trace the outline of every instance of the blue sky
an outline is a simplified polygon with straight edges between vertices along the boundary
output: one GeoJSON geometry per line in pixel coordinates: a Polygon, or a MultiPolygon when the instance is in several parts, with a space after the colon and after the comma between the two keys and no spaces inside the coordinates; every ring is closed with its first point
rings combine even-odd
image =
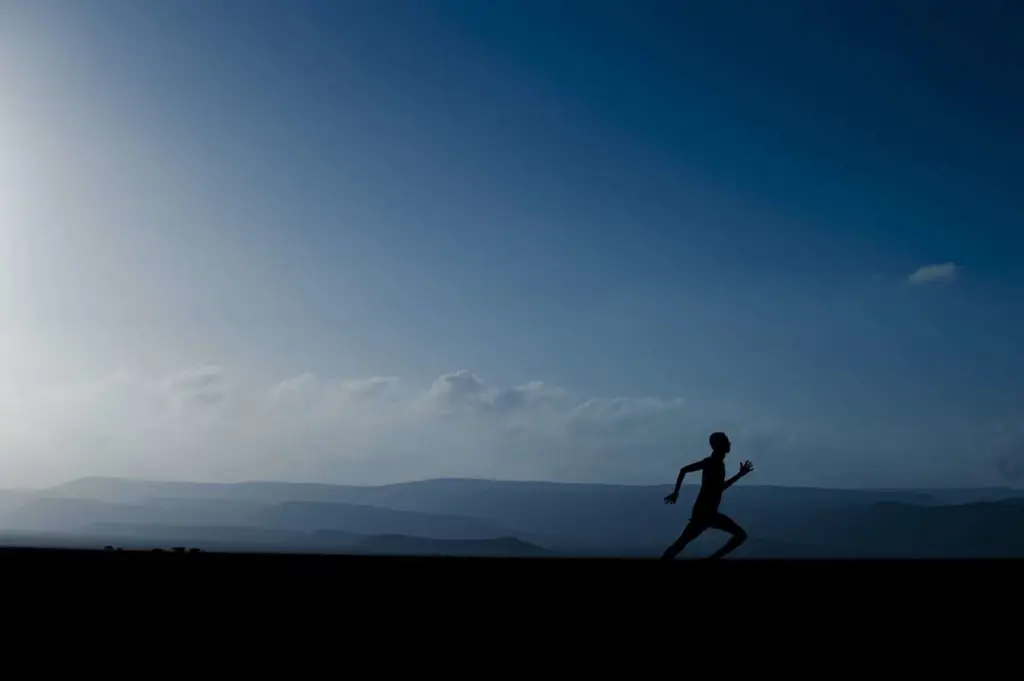
{"type": "MultiPolygon", "coordinates": [[[[600,399],[686,406],[594,441],[534,434],[526,455],[472,419],[455,434],[411,435],[381,455],[342,466],[331,451],[350,448],[342,432],[318,431],[323,454],[301,465],[283,454],[312,446],[280,435],[279,450],[261,451],[260,465],[233,460],[207,472],[182,453],[177,476],[404,478],[416,445],[453,455],[416,458],[416,475],[466,474],[644,481],[671,478],[678,460],[701,455],[710,429],[729,426],[765,481],[794,484],[981,484],[1013,482],[1022,451],[1024,267],[1023,76],[1024,11],[1010,2],[836,2],[725,3],[496,1],[96,2],[5,3],[12,48],[1,54],[21,93],[0,117],[23,156],[7,162],[28,212],[9,208],[10,267],[7,313],[11,386],[76,385],[114,375],[158,377],[207,368],[219,377],[266,386],[307,375],[321,382],[389,378],[434,389],[470,375],[498,395],[537,380],[574,396],[576,406],[600,399]],[[505,447],[530,465],[514,466],[477,451],[505,447]],[[36,159],[39,186],[28,179],[27,159],[36,159]]],[[[101,428],[124,454],[92,460],[84,451],[65,469],[171,474],[115,421],[101,428]]],[[[57,447],[18,435],[58,462],[71,462],[57,447]]],[[[100,426],[83,414],[75,432],[100,426]]],[[[208,432],[190,445],[212,447],[208,432]]]]}

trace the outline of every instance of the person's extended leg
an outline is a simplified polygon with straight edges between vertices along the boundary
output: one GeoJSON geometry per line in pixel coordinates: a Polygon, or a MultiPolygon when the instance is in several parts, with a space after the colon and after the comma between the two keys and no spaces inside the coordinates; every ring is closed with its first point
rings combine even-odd
{"type": "Polygon", "coordinates": [[[721,558],[737,548],[747,540],[747,533],[736,523],[730,518],[724,514],[719,513],[711,521],[708,525],[712,528],[727,532],[732,535],[728,542],[708,558],[712,560],[721,558]]]}
{"type": "Polygon", "coordinates": [[[666,550],[661,557],[661,560],[670,560],[676,557],[689,543],[695,539],[707,528],[707,524],[703,522],[697,522],[691,519],[677,540],[669,547],[666,550]]]}

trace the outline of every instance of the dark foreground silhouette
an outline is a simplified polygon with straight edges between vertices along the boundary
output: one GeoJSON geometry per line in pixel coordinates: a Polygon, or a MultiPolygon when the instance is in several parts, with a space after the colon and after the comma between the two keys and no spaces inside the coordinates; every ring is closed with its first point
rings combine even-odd
{"type": "Polygon", "coordinates": [[[744,462],[735,476],[726,480],[724,459],[731,449],[731,444],[725,433],[715,432],[708,439],[713,451],[708,457],[681,468],[676,481],[674,491],[665,497],[665,503],[675,504],[683,481],[687,473],[702,471],[701,486],[688,523],[679,537],[662,555],[662,560],[673,560],[687,545],[709,529],[717,529],[732,535],[728,542],[708,558],[719,559],[739,547],[748,538],[745,530],[729,517],[719,511],[723,492],[754,469],[749,461],[744,462]]]}
{"type": "MultiPolygon", "coordinates": [[[[759,632],[778,626],[778,612],[787,612],[797,623],[813,621],[812,634],[837,632],[855,616],[868,621],[866,640],[878,640],[880,630],[871,618],[899,607],[899,618],[882,618],[883,625],[899,625],[886,639],[896,641],[909,629],[928,633],[927,624],[940,623],[948,635],[950,610],[971,623],[972,632],[996,635],[991,613],[993,606],[1010,612],[1022,561],[805,561],[783,560],[670,561],[658,567],[656,554],[645,559],[399,557],[114,550],[0,549],[0,578],[7,587],[4,604],[7,612],[42,612],[53,621],[83,621],[76,635],[93,633],[108,641],[112,628],[82,613],[104,612],[121,614],[113,619],[141,639],[174,641],[181,615],[188,618],[190,635],[216,655],[224,632],[263,632],[267,651],[279,652],[288,633],[297,632],[302,646],[310,647],[307,622],[321,621],[326,613],[337,613],[373,632],[394,630],[387,640],[399,650],[423,651],[432,632],[472,642],[461,630],[493,645],[508,647],[500,635],[512,617],[530,622],[536,635],[557,643],[567,627],[576,632],[596,629],[611,645],[637,637],[664,620],[664,595],[686,581],[715,592],[722,616],[709,620],[716,629],[728,626],[731,613],[742,610],[747,624],[760,613],[765,621],[759,632]],[[435,626],[440,618],[456,622],[455,628],[435,626]],[[935,600],[935,584],[942,585],[941,599],[935,600]],[[755,608],[744,600],[757,593],[755,608]],[[600,586],[600,598],[595,599],[595,584],[600,586]]],[[[790,635],[815,644],[800,628],[787,627],[790,635]]]]}

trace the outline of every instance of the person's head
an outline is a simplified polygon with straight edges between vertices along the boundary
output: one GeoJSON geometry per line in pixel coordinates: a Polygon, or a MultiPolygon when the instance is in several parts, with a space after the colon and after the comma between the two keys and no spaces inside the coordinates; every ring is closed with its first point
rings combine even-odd
{"type": "Polygon", "coordinates": [[[731,443],[724,432],[715,432],[710,435],[709,442],[712,449],[712,453],[723,457],[731,450],[731,443]]]}

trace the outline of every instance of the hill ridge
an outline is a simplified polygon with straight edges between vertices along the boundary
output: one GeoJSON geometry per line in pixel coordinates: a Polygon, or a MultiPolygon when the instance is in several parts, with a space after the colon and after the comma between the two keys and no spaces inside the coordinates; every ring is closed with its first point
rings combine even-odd
{"type": "MultiPolygon", "coordinates": [[[[87,483],[123,483],[165,485],[188,485],[218,487],[261,486],[287,486],[313,488],[370,489],[380,489],[442,483],[481,483],[499,485],[527,485],[553,487],[567,487],[576,486],[597,489],[653,489],[671,486],[671,481],[655,483],[622,483],[555,480],[534,480],[522,478],[509,479],[470,477],[438,477],[374,484],[289,480],[249,479],[230,481],[195,481],[181,478],[167,479],[120,476],[84,476],[50,486],[35,488],[20,488],[2,491],[33,492],[61,489],[87,483]]],[[[1013,494],[1024,494],[1024,487],[1019,488],[1006,485],[900,487],[896,486],[876,487],[841,487],[803,484],[793,485],[744,483],[746,488],[781,490],[815,490],[845,492],[916,492],[920,493],[952,491],[1003,492],[1013,494]]]]}

